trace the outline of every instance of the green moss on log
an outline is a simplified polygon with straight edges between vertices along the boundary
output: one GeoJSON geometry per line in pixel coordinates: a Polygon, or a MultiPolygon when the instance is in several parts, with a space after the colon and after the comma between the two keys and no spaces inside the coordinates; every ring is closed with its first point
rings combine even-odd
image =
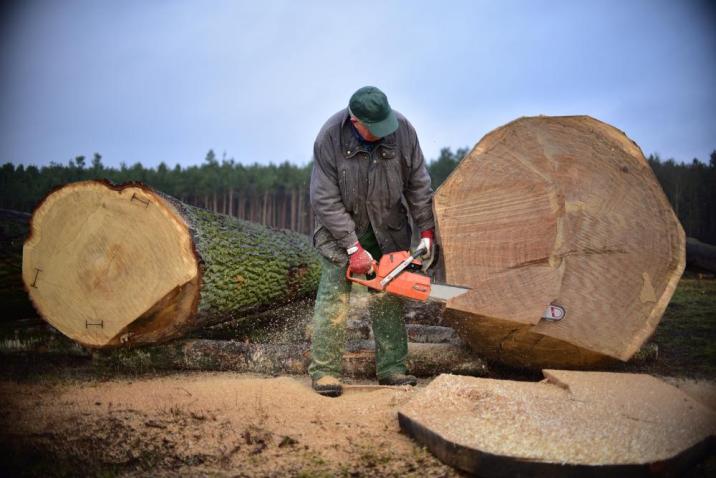
{"type": "Polygon", "coordinates": [[[299,299],[315,294],[320,277],[320,266],[317,254],[306,236],[291,231],[275,229],[187,205],[167,196],[161,195],[179,211],[189,226],[201,267],[202,275],[198,308],[199,320],[204,323],[214,323],[290,303],[299,299]]]}

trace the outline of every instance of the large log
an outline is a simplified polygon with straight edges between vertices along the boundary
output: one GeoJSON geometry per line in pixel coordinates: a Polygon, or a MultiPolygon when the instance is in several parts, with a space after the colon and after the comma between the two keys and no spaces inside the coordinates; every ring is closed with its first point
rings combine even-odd
{"type": "Polygon", "coordinates": [[[517,366],[536,368],[590,368],[618,359],[627,361],[654,332],[684,269],[685,234],[639,147],[619,130],[587,116],[520,118],[487,134],[465,158],[435,194],[434,207],[443,256],[444,279],[449,283],[469,286],[473,290],[448,302],[444,318],[474,350],[497,361],[517,366]],[[544,309],[552,303],[566,308],[566,316],[557,322],[541,319],[544,309]]]}
{"type": "Polygon", "coordinates": [[[22,243],[28,232],[31,214],[12,210],[0,209],[0,304],[2,304],[2,313],[0,317],[0,322],[22,319],[35,316],[36,314],[22,284],[22,243]]]}
{"type": "Polygon", "coordinates": [[[702,242],[694,238],[688,237],[686,244],[686,259],[688,267],[693,267],[711,272],[716,273],[716,246],[702,242]]]}
{"type": "Polygon", "coordinates": [[[256,313],[315,293],[320,273],[318,258],[305,236],[286,231],[275,230],[189,206],[140,184],[115,185],[104,181],[86,181],[62,186],[43,199],[33,213],[30,235],[24,243],[22,277],[33,303],[44,319],[67,336],[86,346],[97,348],[159,342],[184,335],[188,331],[205,325],[256,313]]]}
{"type": "MultiPolygon", "coordinates": [[[[174,341],[163,345],[131,349],[105,350],[98,351],[93,355],[97,365],[108,370],[139,372],[162,370],[200,370],[231,371],[243,373],[282,374],[306,374],[310,360],[310,345],[306,343],[272,344],[258,344],[221,340],[190,339],[174,341]]],[[[463,346],[448,344],[409,343],[406,361],[411,373],[419,377],[431,377],[443,372],[463,375],[484,376],[488,374],[488,368],[484,362],[463,346]]],[[[349,351],[344,354],[342,360],[343,376],[364,379],[375,377],[375,351],[371,348],[362,348],[365,344],[348,342],[349,351]]]]}

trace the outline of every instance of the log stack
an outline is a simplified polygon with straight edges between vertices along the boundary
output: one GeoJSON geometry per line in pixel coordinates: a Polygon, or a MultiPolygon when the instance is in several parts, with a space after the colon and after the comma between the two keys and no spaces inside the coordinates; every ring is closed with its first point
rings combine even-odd
{"type": "Polygon", "coordinates": [[[66,185],[54,191],[40,202],[33,214],[30,233],[23,250],[23,281],[37,310],[53,326],[82,345],[95,348],[155,343],[182,336],[188,331],[209,324],[250,315],[315,293],[320,275],[318,257],[305,236],[293,232],[275,230],[189,206],[140,184],[115,185],[104,181],[86,181],[66,185]]]}
{"type": "MultiPolygon", "coordinates": [[[[475,352],[501,363],[528,368],[590,368],[630,358],[653,333],[684,269],[684,232],[640,149],[618,129],[589,117],[523,117],[486,135],[436,192],[434,203],[438,237],[442,247],[441,278],[448,283],[471,287],[471,291],[448,302],[443,318],[475,352]],[[540,318],[549,305],[561,306],[567,314],[558,322],[540,318]]],[[[50,324],[81,344],[96,348],[159,343],[212,323],[249,316],[315,294],[320,272],[318,257],[305,236],[264,227],[192,207],[137,183],[116,186],[102,180],[68,184],[50,193],[36,208],[23,252],[23,281],[37,310],[50,324]]]]}
{"type": "Polygon", "coordinates": [[[617,359],[627,361],[654,332],[684,269],[685,234],[639,147],[618,129],[587,116],[561,117],[523,117],[487,134],[462,161],[435,194],[434,207],[439,238],[443,252],[444,279],[449,283],[471,287],[471,291],[448,302],[444,317],[475,351],[501,363],[530,368],[592,368],[617,359]],[[567,312],[560,321],[541,319],[544,310],[553,303],[567,312]]]}

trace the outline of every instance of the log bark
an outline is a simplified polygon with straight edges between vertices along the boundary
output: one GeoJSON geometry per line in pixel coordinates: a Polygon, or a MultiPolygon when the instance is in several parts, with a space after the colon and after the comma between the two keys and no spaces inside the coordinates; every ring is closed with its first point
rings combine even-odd
{"type": "MultiPolygon", "coordinates": [[[[192,339],[175,341],[164,345],[133,349],[101,350],[94,353],[95,364],[110,370],[140,372],[160,370],[176,370],[233,371],[243,373],[282,374],[305,374],[310,361],[310,343],[276,344],[256,344],[233,341],[192,339]]],[[[415,376],[428,377],[441,373],[447,373],[477,376],[487,376],[488,366],[465,347],[451,344],[431,344],[409,343],[407,361],[408,368],[415,376]]],[[[370,348],[363,348],[361,343],[348,343],[349,351],[344,354],[342,362],[343,376],[353,378],[370,379],[375,377],[375,351],[370,348]]]]}
{"type": "MultiPolygon", "coordinates": [[[[161,369],[218,370],[254,373],[304,373],[309,363],[310,338],[296,333],[289,342],[283,331],[263,333],[264,342],[241,341],[230,327],[236,322],[229,322],[195,331],[185,340],[148,347],[114,350],[93,351],[64,336],[44,321],[38,318],[16,321],[0,327],[0,356],[31,356],[39,359],[51,357],[94,357],[98,366],[132,372],[143,372],[161,369]]],[[[407,323],[409,343],[407,360],[411,373],[426,377],[446,373],[480,376],[488,376],[488,365],[464,345],[451,328],[407,323]]],[[[373,378],[375,374],[374,342],[362,321],[349,321],[346,349],[343,359],[344,375],[356,378],[373,378]]],[[[658,360],[658,345],[649,342],[629,360],[631,365],[648,365],[658,360]]],[[[258,329],[265,328],[260,315],[250,318],[259,322],[258,329]]]]}
{"type": "Polygon", "coordinates": [[[618,129],[589,117],[537,117],[518,119],[487,134],[465,158],[434,195],[434,208],[443,261],[443,279],[449,283],[471,287],[471,291],[448,302],[444,318],[474,350],[498,362],[529,368],[589,368],[604,365],[615,359],[627,361],[654,332],[684,269],[685,234],[639,147],[618,129]],[[544,309],[552,303],[566,308],[566,316],[557,322],[541,319],[544,309]]]}
{"type": "Polygon", "coordinates": [[[318,258],[306,237],[292,232],[275,230],[189,206],[138,183],[116,185],[102,181],[87,181],[66,185],[52,192],[40,202],[33,214],[30,234],[24,244],[22,278],[32,301],[43,318],[63,333],[83,345],[97,348],[162,342],[183,335],[188,331],[213,323],[246,316],[315,294],[320,273],[318,258]]]}
{"type": "Polygon", "coordinates": [[[711,272],[716,273],[716,246],[704,243],[694,238],[687,238],[686,247],[686,259],[688,267],[693,267],[711,272]]]}

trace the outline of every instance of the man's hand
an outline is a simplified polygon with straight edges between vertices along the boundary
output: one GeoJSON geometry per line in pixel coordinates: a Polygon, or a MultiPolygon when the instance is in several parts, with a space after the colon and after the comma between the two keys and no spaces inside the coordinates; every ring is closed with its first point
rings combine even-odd
{"type": "Polygon", "coordinates": [[[356,242],[352,247],[347,250],[349,257],[349,264],[351,272],[357,274],[367,274],[371,271],[373,259],[370,253],[363,249],[359,242],[356,242]]]}
{"type": "Polygon", "coordinates": [[[433,256],[435,243],[434,242],[434,229],[428,229],[430,230],[422,231],[420,235],[421,239],[417,249],[424,248],[425,252],[421,256],[422,261],[430,261],[433,256]]]}

